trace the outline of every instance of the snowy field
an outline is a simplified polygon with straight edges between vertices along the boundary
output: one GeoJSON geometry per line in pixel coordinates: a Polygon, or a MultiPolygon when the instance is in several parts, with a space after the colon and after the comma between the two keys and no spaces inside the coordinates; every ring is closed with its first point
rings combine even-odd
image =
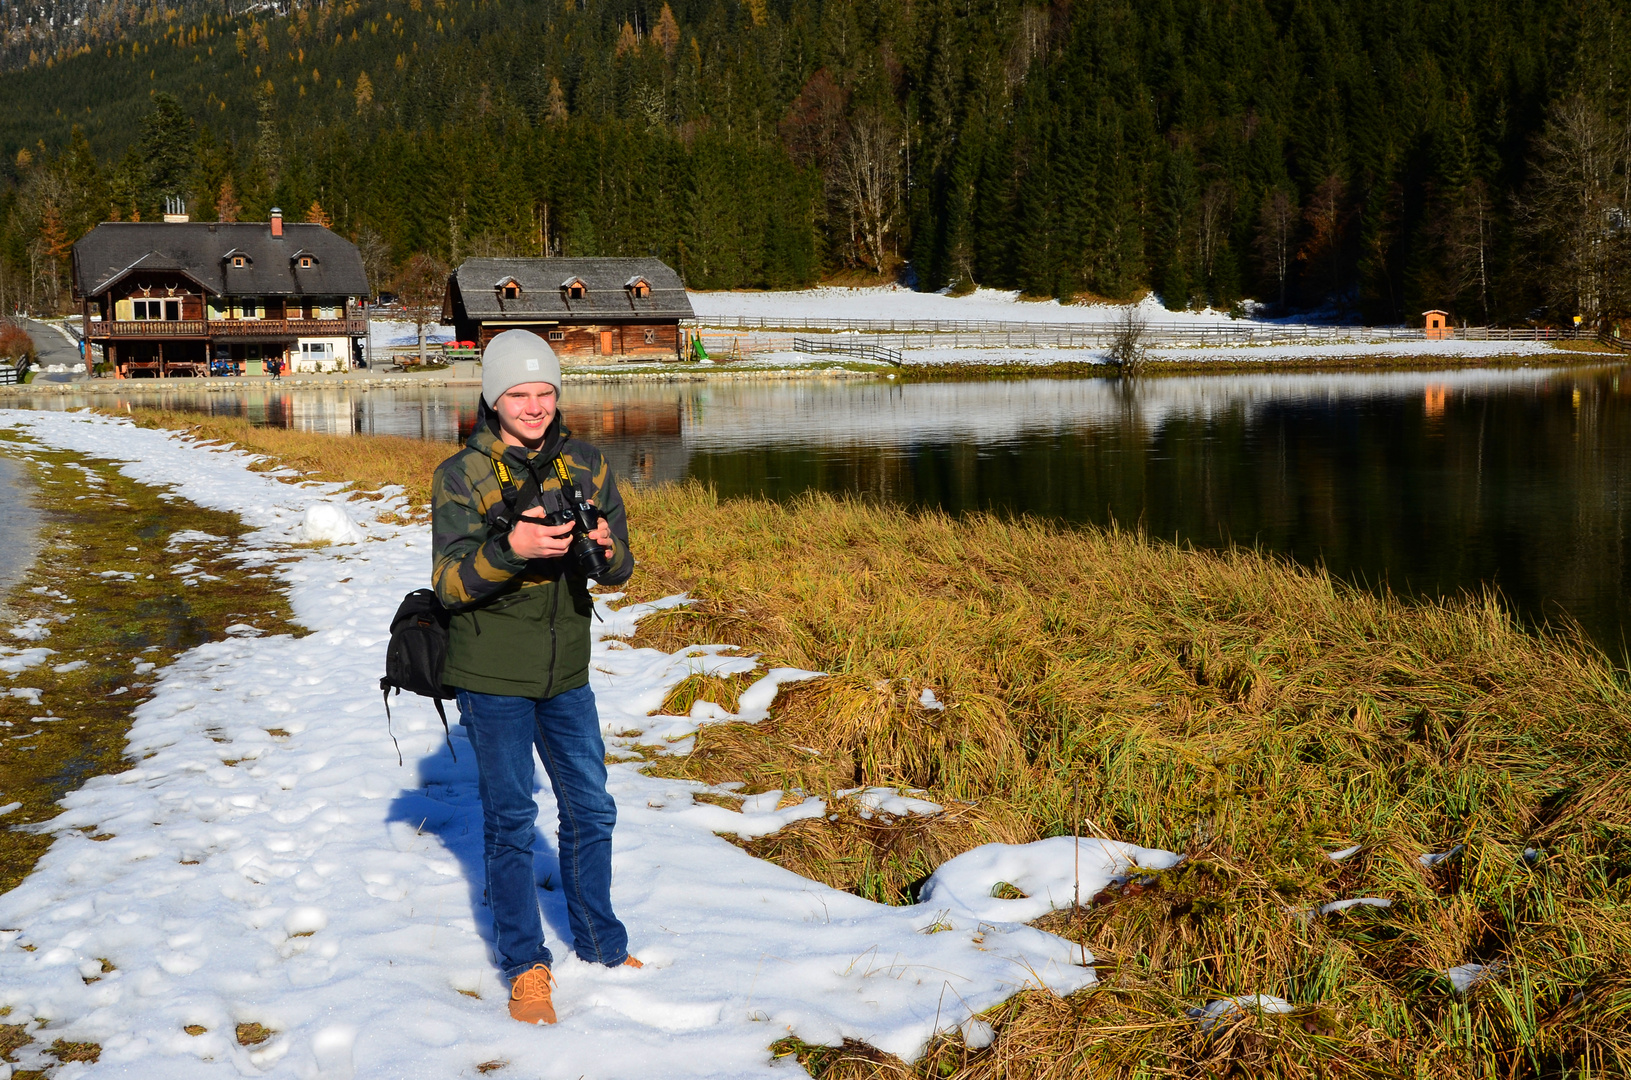
{"type": "MultiPolygon", "coordinates": [[[[830,320],[859,319],[978,320],[1014,322],[1065,323],[1114,322],[1126,308],[1122,305],[1060,304],[1057,300],[1021,301],[1017,291],[979,289],[966,296],[954,298],[940,293],[922,293],[898,285],[862,288],[819,287],[807,290],[764,292],[689,292],[689,298],[700,323],[712,318],[773,318],[830,320]]],[[[1227,313],[1214,310],[1171,312],[1151,295],[1136,306],[1145,319],[1166,323],[1191,321],[1201,324],[1229,321],[1227,313]]]]}
{"type": "MultiPolygon", "coordinates": [[[[386,525],[375,518],[402,503],[344,503],[331,485],[289,483],[248,469],[250,454],[194,446],[172,435],[89,414],[6,412],[0,419],[47,444],[114,461],[130,477],[241,517],[256,530],[239,542],[244,563],[275,566],[308,637],[263,636],[252,625],[175,657],[133,719],[129,772],[94,779],[63,800],[51,848],[25,883],[0,898],[0,1002],[36,1041],[19,1053],[23,1070],[55,1063],[40,1051],[55,1039],[100,1043],[100,1062],[62,1065],[52,1076],[349,1078],[470,1076],[478,1063],[505,1062],[504,1077],[746,1077],[797,1072],[766,1049],[788,1033],[819,1044],[853,1038],[913,1059],[934,1032],[960,1028],[975,1046],[992,1036],[975,1015],[1029,985],[1069,992],[1094,981],[1090,955],[1023,923],[1072,900],[1076,841],[978,848],[942,866],[915,907],[880,906],[752,858],[715,834],[761,835],[826,809],[819,799],[768,794],[744,800],[742,813],[692,800],[700,785],[648,778],[627,762],[610,769],[618,809],[613,895],[644,971],[584,965],[557,948],[559,1025],[538,1029],[511,1022],[489,952],[473,754],[456,725],[451,756],[430,703],[405,696],[392,703],[404,764],[398,765],[377,691],[389,619],[405,591],[428,584],[428,527],[386,525]],[[276,1033],[258,1046],[239,1046],[232,1033],[238,1023],[260,1023],[276,1033]],[[1016,884],[1028,899],[992,899],[996,881],[1016,884]],[[327,537],[329,547],[292,546],[327,537]]],[[[685,716],[654,716],[669,688],[693,671],[743,672],[754,663],[705,643],[670,654],[609,641],[658,605],[624,605],[602,596],[593,681],[612,756],[639,742],[684,753],[697,726],[733,717],[705,702],[685,716]]],[[[1135,868],[1171,866],[1175,855],[1092,839],[1079,844],[1082,896],[1135,868]]],[[[550,939],[569,943],[553,840],[554,803],[543,784],[536,870],[550,939]]],[[[15,693],[50,655],[47,626],[12,627],[19,644],[0,668],[15,693]]],[[[740,719],[763,719],[780,683],[812,674],[775,669],[742,695],[740,719]]],[[[897,814],[935,811],[912,793],[867,790],[863,803],[897,814]]],[[[182,532],[170,539],[183,582],[187,547],[218,539],[182,532]]],[[[41,723],[72,711],[44,694],[41,723]]]]}

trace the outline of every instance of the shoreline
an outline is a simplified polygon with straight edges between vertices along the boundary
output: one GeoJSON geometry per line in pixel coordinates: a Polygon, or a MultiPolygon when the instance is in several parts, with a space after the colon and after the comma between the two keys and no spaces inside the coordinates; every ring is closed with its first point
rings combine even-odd
{"type": "MultiPolygon", "coordinates": [[[[649,366],[608,365],[606,370],[564,369],[563,380],[570,383],[863,380],[927,382],[997,380],[1021,378],[1122,378],[1122,371],[1112,363],[1085,360],[1044,363],[937,363],[858,367],[818,362],[807,365],[758,366],[752,360],[721,363],[649,366]]],[[[1448,354],[1431,356],[1393,355],[1298,359],[1150,359],[1133,378],[1274,373],[1297,374],[1526,368],[1533,367],[1565,368],[1624,362],[1617,351],[1560,350],[1546,354],[1505,354],[1491,357],[1448,354]]],[[[66,382],[39,382],[0,387],[0,401],[41,396],[122,395],[184,391],[225,395],[252,388],[386,389],[480,387],[480,379],[408,373],[382,376],[347,374],[276,379],[254,377],[114,380],[105,378],[66,382]]]]}

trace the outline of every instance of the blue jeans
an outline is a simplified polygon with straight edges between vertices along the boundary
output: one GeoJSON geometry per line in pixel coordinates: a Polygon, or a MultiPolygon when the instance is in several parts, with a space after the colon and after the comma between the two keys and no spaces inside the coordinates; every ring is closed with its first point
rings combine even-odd
{"type": "Polygon", "coordinates": [[[534,746],[549,776],[558,807],[560,868],[575,952],[583,960],[619,966],[627,957],[627,932],[613,912],[610,895],[612,838],[617,809],[606,789],[605,751],[592,690],[586,686],[545,699],[490,695],[459,689],[456,699],[476,757],[484,822],[484,856],[488,901],[492,911],[497,951],[504,976],[511,979],[539,962],[550,966],[554,959],[545,945],[533,865],[533,844],[538,810],[534,795],[534,746]]]}

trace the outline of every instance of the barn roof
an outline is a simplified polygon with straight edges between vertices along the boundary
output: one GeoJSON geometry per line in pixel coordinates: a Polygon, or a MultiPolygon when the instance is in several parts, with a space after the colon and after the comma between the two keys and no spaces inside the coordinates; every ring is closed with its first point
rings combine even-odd
{"type": "Polygon", "coordinates": [[[695,316],[682,282],[674,270],[657,258],[471,258],[459,266],[450,280],[450,318],[461,300],[465,317],[478,320],[531,319],[621,319],[636,318],[691,319],[695,316]],[[651,287],[648,297],[636,297],[628,286],[636,280],[643,280],[651,287]],[[520,297],[505,299],[501,288],[509,281],[520,287],[520,297]],[[571,298],[567,289],[576,281],[586,286],[583,298],[571,298]]]}
{"type": "Polygon", "coordinates": [[[269,223],[178,223],[114,222],[99,224],[73,246],[76,290],[83,296],[99,295],[132,272],[155,270],[183,273],[211,294],[234,296],[323,295],[366,296],[369,290],[360,255],[355,245],[322,225],[286,222],[281,238],[272,237],[269,223]],[[314,265],[303,269],[297,265],[297,255],[311,255],[314,265]],[[245,256],[245,267],[230,266],[232,255],[245,256]]]}

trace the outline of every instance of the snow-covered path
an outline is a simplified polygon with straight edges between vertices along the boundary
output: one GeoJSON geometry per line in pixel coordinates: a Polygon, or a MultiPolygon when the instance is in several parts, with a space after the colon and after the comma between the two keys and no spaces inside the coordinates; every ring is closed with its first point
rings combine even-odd
{"type": "MultiPolygon", "coordinates": [[[[583,965],[557,946],[559,1025],[534,1029],[510,1021],[486,944],[473,755],[455,725],[452,760],[430,703],[402,696],[392,702],[405,766],[387,737],[378,688],[389,619],[403,593],[428,580],[428,529],[371,520],[393,503],[347,503],[367,539],[320,549],[291,547],[312,504],[336,499],[332,486],[288,483],[243,467],[254,459],[101,416],[4,411],[0,418],[48,444],[119,462],[125,474],[209,507],[238,512],[251,527],[244,557],[277,561],[305,637],[238,635],[179,655],[134,715],[128,772],[94,779],[65,799],[53,846],[24,884],[0,898],[0,1001],[11,1023],[40,1018],[21,1068],[55,1062],[40,1052],[55,1039],[100,1043],[100,1062],[63,1065],[54,1076],[432,1077],[474,1075],[478,1063],[507,1062],[500,1077],[736,1077],[788,1071],[767,1048],[789,1032],[814,1043],[856,1038],[911,1059],[935,1030],[949,1030],[1028,984],[1069,991],[1093,981],[1078,949],[1022,923],[1070,897],[1071,840],[975,850],[941,868],[920,906],[889,908],[825,887],[743,853],[714,832],[763,833],[824,808],[814,799],[779,810],[774,795],[749,801],[746,814],[692,801],[697,785],[654,779],[623,763],[610,770],[620,817],[615,836],[614,897],[644,971],[583,965]],[[259,1023],[276,1033],[260,1045],[240,1046],[232,1034],[238,1023],[259,1023]],[[990,900],[995,880],[1018,883],[1029,900],[990,900]]],[[[597,641],[594,684],[609,745],[676,740],[724,712],[703,702],[687,717],[652,717],[670,687],[694,670],[745,671],[752,661],[700,647],[670,655],[597,641]]],[[[1082,844],[1083,896],[1130,867],[1171,865],[1167,853],[1090,840],[1082,844]]],[[[554,805],[544,784],[537,870],[552,945],[570,942],[553,859],[554,805]]],[[[779,681],[802,673],[777,671],[743,696],[744,718],[763,715],[779,681]]],[[[604,598],[601,636],[627,632],[650,605],[612,610],[604,598]]]]}

